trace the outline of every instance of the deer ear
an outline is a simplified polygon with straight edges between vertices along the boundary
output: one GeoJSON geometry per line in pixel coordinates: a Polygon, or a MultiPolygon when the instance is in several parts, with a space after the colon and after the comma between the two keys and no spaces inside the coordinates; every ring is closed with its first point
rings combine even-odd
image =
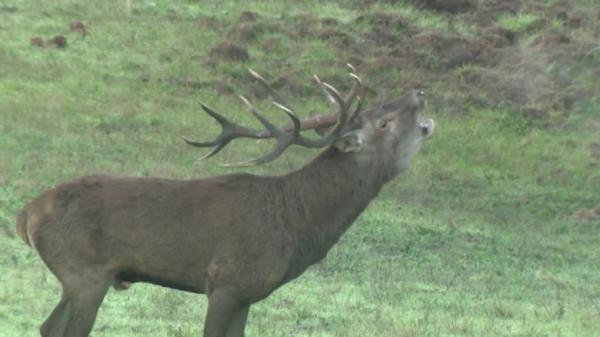
{"type": "Polygon", "coordinates": [[[353,132],[343,136],[343,137],[337,140],[334,144],[334,146],[343,152],[358,152],[362,151],[365,145],[365,141],[360,133],[353,132]]]}

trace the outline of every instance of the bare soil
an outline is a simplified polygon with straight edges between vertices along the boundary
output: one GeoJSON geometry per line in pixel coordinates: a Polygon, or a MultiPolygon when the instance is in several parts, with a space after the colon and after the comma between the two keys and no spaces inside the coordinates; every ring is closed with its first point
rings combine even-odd
{"type": "MultiPolygon", "coordinates": [[[[468,0],[443,1],[435,0],[415,0],[414,4],[423,10],[429,10],[447,19],[448,29],[422,28],[410,19],[399,14],[369,11],[370,1],[352,1],[366,12],[349,23],[343,23],[331,18],[319,18],[310,15],[284,16],[277,18],[264,18],[253,12],[243,12],[239,18],[222,29],[228,41],[213,47],[207,57],[209,62],[246,62],[250,57],[247,46],[258,44],[266,53],[283,47],[283,39],[292,39],[298,43],[322,40],[339,50],[340,59],[331,60],[330,67],[352,63],[371,86],[367,89],[376,100],[388,99],[398,94],[398,90],[411,87],[429,91],[432,103],[440,109],[458,113],[471,106],[487,107],[506,106],[522,113],[525,117],[545,125],[552,115],[569,115],[570,111],[593,94],[577,83],[575,70],[586,66],[585,59],[590,50],[598,46],[598,37],[573,32],[577,29],[600,34],[598,21],[600,10],[580,9],[565,0],[546,5],[530,0],[491,0],[479,2],[468,0]],[[506,15],[518,15],[532,13],[538,18],[527,29],[516,31],[501,27],[499,18],[506,15]],[[458,31],[455,22],[470,24],[470,33],[458,31]],[[390,70],[402,71],[403,77],[390,76],[390,70]]],[[[306,77],[281,70],[281,74],[270,74],[279,88],[298,94],[319,94],[306,86],[306,77]]],[[[263,97],[262,92],[255,92],[258,97],[263,97]]]]}

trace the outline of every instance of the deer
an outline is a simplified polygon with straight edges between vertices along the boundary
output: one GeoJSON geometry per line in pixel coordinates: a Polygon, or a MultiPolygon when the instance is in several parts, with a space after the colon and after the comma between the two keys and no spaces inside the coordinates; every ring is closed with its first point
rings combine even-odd
{"type": "Polygon", "coordinates": [[[387,183],[404,170],[434,129],[434,120],[423,118],[425,99],[423,91],[409,90],[398,99],[363,111],[364,87],[362,80],[349,64],[352,86],[345,95],[315,75],[315,79],[331,108],[331,112],[302,119],[262,76],[250,69],[254,81],[266,90],[273,104],[290,118],[290,123],[283,127],[274,126],[246,97],[240,96],[245,106],[265,129],[256,129],[239,125],[202,103],[201,108],[221,125],[221,132],[213,141],[198,141],[182,137],[188,145],[212,149],[200,159],[213,157],[236,138],[275,139],[276,145],[272,151],[258,158],[226,165],[240,167],[263,164],[275,160],[291,145],[324,150],[305,166],[286,174],[274,176],[260,176],[244,173],[189,180],[180,180],[152,177],[123,177],[104,175],[92,175],[65,182],[42,193],[23,208],[16,222],[16,233],[36,251],[63,288],[61,299],[39,330],[42,337],[86,337],[91,332],[100,306],[109,288],[126,289],[134,283],[141,282],[206,295],[208,301],[203,337],[243,337],[250,306],[264,299],[280,287],[301,275],[308,267],[320,261],[387,183]],[[301,133],[305,130],[316,130],[319,135],[310,137],[301,133]]]}

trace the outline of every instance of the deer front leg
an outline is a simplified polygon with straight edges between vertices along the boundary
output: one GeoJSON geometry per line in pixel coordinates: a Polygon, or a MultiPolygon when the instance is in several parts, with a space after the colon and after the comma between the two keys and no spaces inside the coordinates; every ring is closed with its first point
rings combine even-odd
{"type": "Polygon", "coordinates": [[[209,304],[204,329],[204,337],[216,337],[243,336],[243,325],[242,323],[241,331],[242,335],[239,335],[240,330],[238,326],[242,317],[245,324],[245,318],[248,309],[244,310],[244,305],[240,303],[238,297],[234,291],[223,289],[216,289],[209,295],[208,300],[209,304]],[[229,335],[228,333],[229,329],[232,324],[234,333],[238,333],[237,335],[229,335]]]}
{"type": "Polygon", "coordinates": [[[245,336],[244,332],[250,305],[244,305],[236,312],[232,318],[231,322],[227,331],[226,337],[243,337],[245,336]]]}

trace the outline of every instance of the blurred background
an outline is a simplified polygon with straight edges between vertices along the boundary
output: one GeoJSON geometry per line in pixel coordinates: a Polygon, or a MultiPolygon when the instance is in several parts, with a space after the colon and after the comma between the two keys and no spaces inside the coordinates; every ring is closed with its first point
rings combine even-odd
{"type": "MultiPolygon", "coordinates": [[[[0,0],[0,336],[38,336],[38,328],[60,298],[60,286],[36,254],[15,236],[14,225],[19,210],[38,193],[62,181],[91,173],[188,179],[245,171],[257,174],[281,174],[301,167],[319,152],[295,147],[273,163],[249,169],[223,169],[216,164],[257,157],[274,145],[268,142],[238,141],[210,161],[196,161],[205,151],[185,145],[179,136],[209,140],[218,134],[219,126],[199,109],[202,102],[243,125],[259,126],[236,96],[245,95],[274,121],[287,122],[248,73],[248,67],[260,72],[288,101],[302,117],[329,109],[312,77],[313,73],[344,91],[352,85],[345,64],[352,63],[367,87],[366,108],[397,98],[408,88],[425,90],[429,102],[425,114],[436,120],[437,130],[405,174],[390,183],[324,260],[250,310],[248,336],[600,336],[600,7],[595,0],[495,0],[181,1],[0,0]]],[[[204,297],[137,283],[125,293],[111,290],[100,311],[92,336],[200,336],[206,303],[204,297]]]]}

